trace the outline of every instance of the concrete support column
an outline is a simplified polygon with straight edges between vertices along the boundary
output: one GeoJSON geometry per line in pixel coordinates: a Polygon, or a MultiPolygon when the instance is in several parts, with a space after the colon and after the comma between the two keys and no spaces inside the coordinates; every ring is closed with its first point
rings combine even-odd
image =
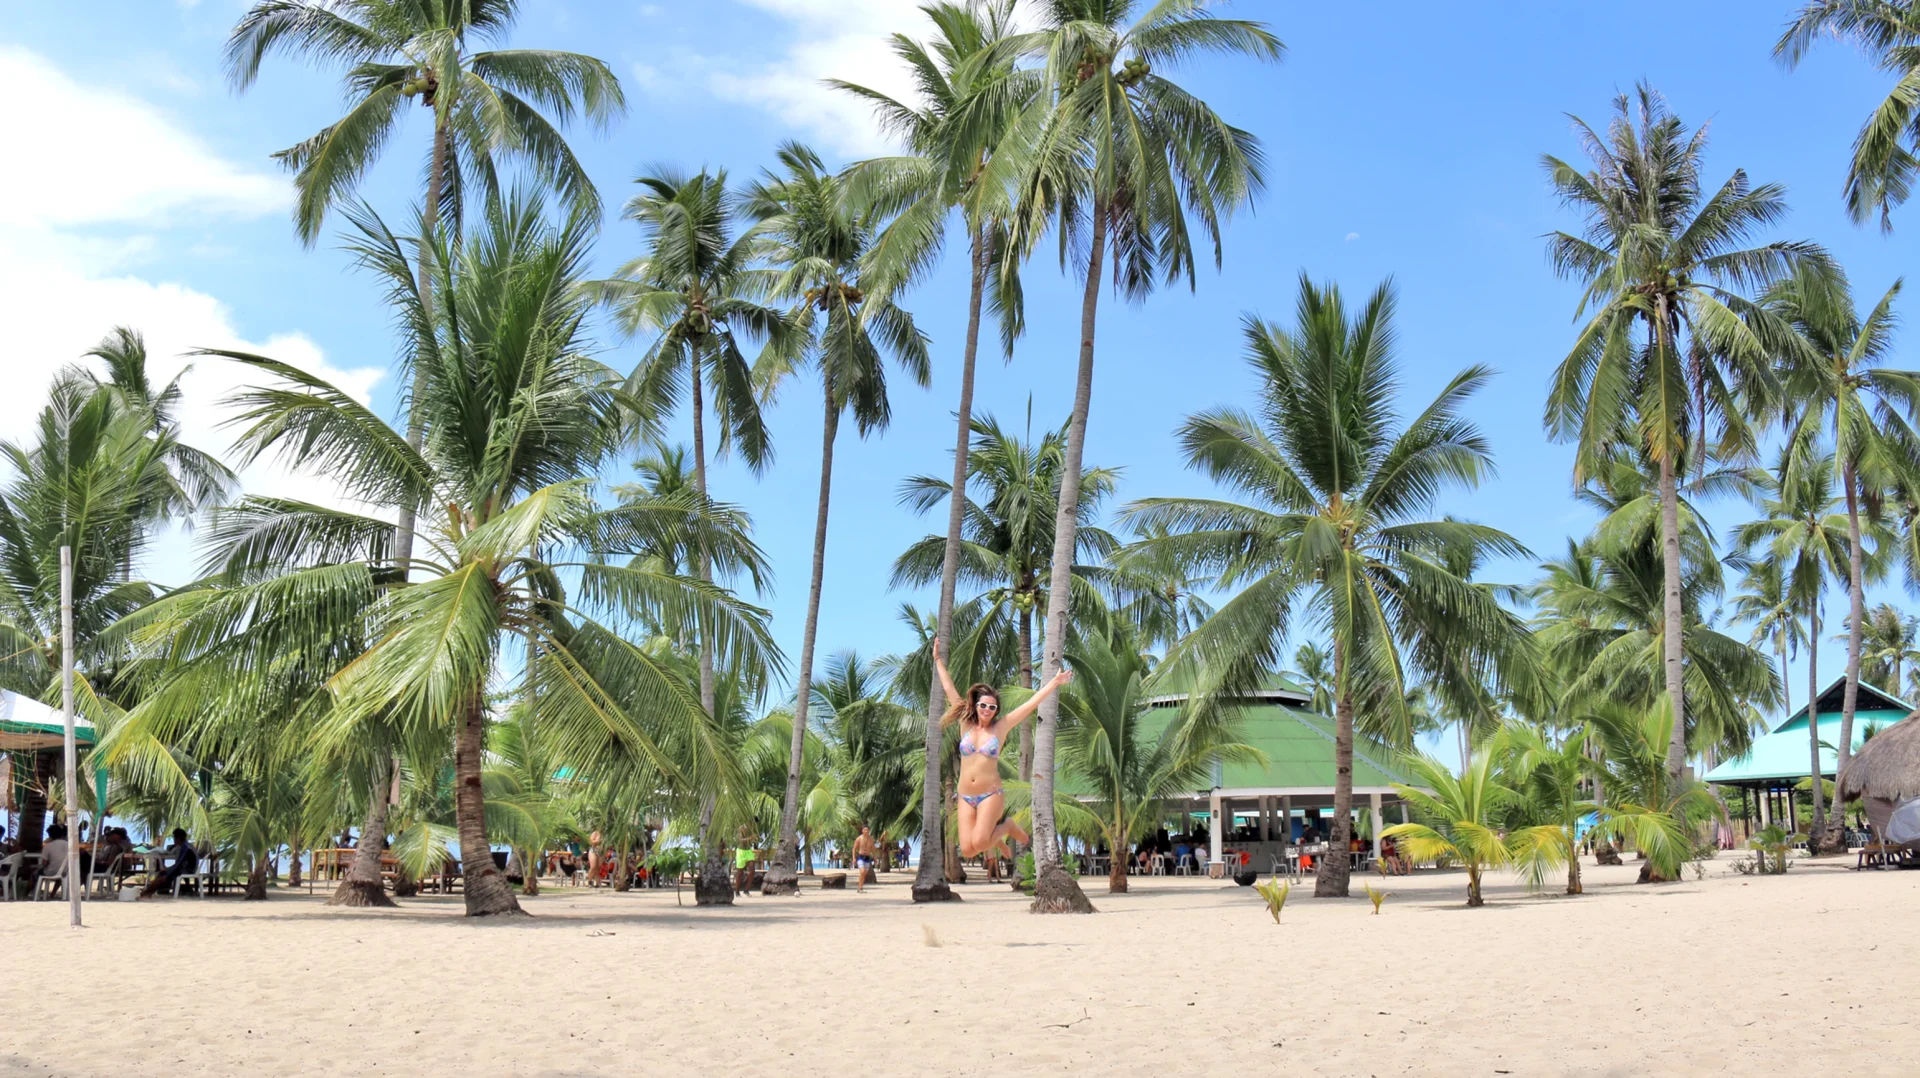
{"type": "Polygon", "coordinates": [[[1263,795],[1258,798],[1259,814],[1259,837],[1261,841],[1268,841],[1271,837],[1271,797],[1263,795]]]}
{"type": "Polygon", "coordinates": [[[1759,813],[1761,825],[1763,829],[1771,824],[1771,791],[1763,788],[1758,791],[1759,813]]]}
{"type": "Polygon", "coordinates": [[[1381,793],[1375,792],[1370,795],[1371,825],[1371,834],[1377,851],[1380,834],[1384,830],[1383,797],[1381,793]]]}
{"type": "Polygon", "coordinates": [[[1210,864],[1217,867],[1223,863],[1223,829],[1226,822],[1220,789],[1216,787],[1211,791],[1210,802],[1211,821],[1209,826],[1210,838],[1210,864]]]}
{"type": "Polygon", "coordinates": [[[1280,799],[1281,807],[1281,826],[1280,837],[1282,842],[1290,844],[1293,840],[1291,827],[1292,807],[1290,795],[1282,795],[1280,799]]]}

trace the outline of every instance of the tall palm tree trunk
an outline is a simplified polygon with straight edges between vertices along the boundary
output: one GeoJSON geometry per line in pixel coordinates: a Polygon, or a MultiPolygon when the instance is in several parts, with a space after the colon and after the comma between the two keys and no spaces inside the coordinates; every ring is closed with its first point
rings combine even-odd
{"type": "MultiPolygon", "coordinates": [[[[1019,672],[1019,683],[1022,688],[1031,691],[1034,686],[1032,659],[1032,610],[1022,605],[1018,618],[1018,641],[1020,649],[1019,672]]],[[[1019,773],[1023,782],[1030,782],[1033,774],[1033,726],[1027,725],[1020,729],[1019,773]]]]}
{"type": "MultiPolygon", "coordinates": [[[[1075,392],[1062,466],[1046,614],[1042,676],[1050,680],[1063,668],[1065,637],[1070,618],[1071,571],[1076,541],[1082,477],[1082,460],[1093,379],[1097,312],[1108,227],[1109,205],[1104,195],[1094,200],[1088,264],[1082,303],[1081,334],[1075,392]]],[[[1032,793],[1033,837],[1037,877],[1032,911],[1041,913],[1094,912],[1094,908],[1072,876],[1062,866],[1053,809],[1055,742],[1060,695],[1051,693],[1039,707],[1033,757],[1032,793]]]]}
{"type": "Polygon", "coordinates": [[[1335,664],[1335,682],[1339,693],[1335,707],[1335,782],[1333,816],[1328,832],[1326,849],[1316,870],[1315,897],[1349,897],[1351,866],[1348,850],[1351,838],[1352,783],[1354,740],[1354,710],[1351,691],[1346,676],[1348,659],[1346,642],[1336,638],[1334,642],[1335,664]]]}
{"type": "Polygon", "coordinates": [[[1673,455],[1668,451],[1659,460],[1659,494],[1661,503],[1664,613],[1663,652],[1666,686],[1674,717],[1673,728],[1667,752],[1666,770],[1670,780],[1678,780],[1684,772],[1687,752],[1684,695],[1682,578],[1681,571],[1677,483],[1673,455]]]}
{"type": "Polygon", "coordinates": [[[1851,740],[1859,687],[1865,613],[1864,609],[1862,537],[1859,516],[1858,475],[1852,462],[1843,465],[1843,477],[1849,524],[1849,586],[1850,608],[1847,662],[1840,737],[1836,747],[1836,775],[1847,766],[1851,755],[1851,740]]]}
{"type": "MultiPolygon", "coordinates": [[[[978,344],[987,271],[988,248],[984,228],[977,228],[973,234],[967,332],[963,352],[953,477],[936,624],[936,645],[943,649],[950,645],[963,529],[972,404],[978,344]]],[[[944,901],[952,898],[942,854],[945,828],[940,809],[943,738],[940,721],[948,704],[937,672],[930,685],[925,743],[926,761],[922,794],[922,850],[912,894],[914,902],[944,901]]]]}
{"type": "MultiPolygon", "coordinates": [[[[436,113],[435,130],[425,204],[422,211],[418,275],[418,290],[425,321],[430,327],[434,318],[434,300],[431,259],[447,161],[449,134],[445,121],[436,113]]],[[[415,536],[417,507],[410,501],[403,501],[399,508],[394,551],[396,563],[403,569],[410,563],[415,536]]],[[[410,404],[423,393],[425,374],[423,367],[416,362],[414,373],[407,425],[407,443],[416,450],[420,448],[424,434],[424,414],[410,404]]]]}
{"type": "Polygon", "coordinates": [[[811,685],[811,666],[815,649],[824,572],[824,558],[828,532],[833,454],[840,409],[831,377],[823,377],[824,403],[821,468],[808,604],[796,685],[797,698],[793,717],[788,771],[782,806],[778,850],[764,880],[763,895],[797,893],[798,836],[797,831],[800,786],[811,685]]]}
{"type": "MultiPolygon", "coordinates": [[[[724,851],[724,840],[712,833],[712,822],[717,808],[719,791],[708,791],[702,799],[695,844],[701,852],[701,861],[696,871],[694,883],[696,906],[731,905],[734,898],[732,880],[724,851]]],[[[695,489],[703,500],[709,497],[705,451],[702,373],[696,358],[690,372],[690,404],[693,424],[695,489]]],[[[709,719],[713,718],[716,704],[714,663],[711,642],[702,634],[698,642],[698,686],[700,706],[709,719]]],[[[695,552],[695,568],[701,579],[711,583],[711,561],[703,550],[695,552]]]]}
{"type": "Polygon", "coordinates": [[[392,762],[392,756],[382,750],[372,768],[368,809],[364,817],[353,863],[337,885],[327,904],[331,906],[360,907],[393,907],[397,904],[386,894],[382,882],[381,859],[385,844],[392,762]]]}
{"type": "MultiPolygon", "coordinates": [[[[382,889],[380,859],[384,846],[387,807],[386,785],[391,776],[392,759],[377,767],[372,782],[377,791],[371,801],[356,851],[355,862],[329,901],[330,905],[386,907],[394,905],[382,889]]],[[[418,291],[426,324],[432,325],[434,308],[431,257],[446,166],[449,134],[444,120],[436,113],[435,130],[425,204],[422,211],[418,275],[418,291]]],[[[412,559],[417,523],[417,507],[412,499],[403,499],[398,509],[392,558],[404,581],[412,559]]],[[[409,445],[418,451],[424,439],[425,414],[411,404],[424,391],[425,368],[416,361],[409,405],[406,437],[409,445]]]]}
{"type": "MultiPolygon", "coordinates": [[[[1820,689],[1818,678],[1819,609],[1816,601],[1810,615],[1809,654],[1809,703],[1807,707],[1807,719],[1809,732],[1812,820],[1809,842],[1810,853],[1819,854],[1828,846],[1817,707],[1820,689]]],[[[1794,823],[1790,808],[1787,830],[1792,831],[1794,823]]]]}
{"type": "Polygon", "coordinates": [[[1117,828],[1109,832],[1110,862],[1108,888],[1109,894],[1128,893],[1129,883],[1126,871],[1127,867],[1127,845],[1123,832],[1117,828]]]}
{"type": "Polygon", "coordinates": [[[463,869],[463,890],[467,916],[524,915],[503,874],[494,863],[485,828],[483,780],[485,705],[483,694],[476,692],[469,702],[457,731],[454,767],[456,825],[463,869]]]}

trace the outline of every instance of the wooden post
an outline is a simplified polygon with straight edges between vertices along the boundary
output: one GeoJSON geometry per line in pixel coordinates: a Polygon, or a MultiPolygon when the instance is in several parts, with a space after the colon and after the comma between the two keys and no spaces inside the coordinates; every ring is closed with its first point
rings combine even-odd
{"type": "MultiPolygon", "coordinates": [[[[77,822],[77,758],[74,705],[74,643],[72,593],[72,549],[64,544],[60,552],[60,586],[61,608],[63,730],[65,803],[65,823],[71,833],[77,822]]],[[[65,873],[71,928],[82,928],[82,919],[78,839],[70,833],[67,842],[65,873]]],[[[96,846],[100,828],[96,817],[96,846]]]]}

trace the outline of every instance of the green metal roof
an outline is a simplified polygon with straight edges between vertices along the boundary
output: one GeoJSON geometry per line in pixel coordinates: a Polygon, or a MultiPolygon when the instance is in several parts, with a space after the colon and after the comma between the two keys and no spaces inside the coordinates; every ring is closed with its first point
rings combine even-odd
{"type": "MultiPolygon", "coordinates": [[[[1748,755],[1715,766],[1704,778],[1709,783],[1730,784],[1807,779],[1811,768],[1811,747],[1808,733],[1807,710],[1804,706],[1756,741],[1748,755]]],[[[1884,729],[1907,717],[1914,709],[1887,693],[1864,682],[1860,684],[1852,732],[1853,750],[1857,750],[1869,725],[1884,729]]],[[[1819,732],[1822,774],[1832,778],[1838,765],[1836,747],[1840,740],[1844,677],[1830,685],[1819,697],[1819,732]]]]}
{"type": "MultiPolygon", "coordinates": [[[[1223,790],[1274,789],[1307,789],[1332,791],[1335,781],[1333,720],[1298,708],[1273,703],[1241,708],[1239,739],[1261,750],[1269,758],[1266,765],[1232,763],[1221,766],[1216,778],[1223,790]]],[[[1393,783],[1413,784],[1411,777],[1392,762],[1388,750],[1356,738],[1353,780],[1354,788],[1386,787],[1393,783]]],[[[1178,713],[1176,707],[1154,707],[1144,716],[1140,733],[1146,741],[1156,740],[1178,713]]],[[[1089,783],[1063,766],[1059,779],[1060,790],[1071,797],[1092,794],[1089,783]]],[[[1210,793],[1210,786],[1192,792],[1201,798],[1210,793]]]]}

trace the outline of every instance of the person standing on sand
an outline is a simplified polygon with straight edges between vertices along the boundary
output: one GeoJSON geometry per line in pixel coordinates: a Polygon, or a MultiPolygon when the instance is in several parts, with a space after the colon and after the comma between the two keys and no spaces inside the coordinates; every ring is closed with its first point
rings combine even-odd
{"type": "Polygon", "coordinates": [[[875,864],[876,845],[867,825],[862,825],[860,832],[853,845],[853,850],[857,879],[857,892],[863,892],[869,871],[873,871],[875,864]]]}
{"type": "Polygon", "coordinates": [[[735,858],[734,890],[736,895],[751,892],[753,869],[758,853],[752,846],[754,835],[744,824],[739,830],[735,858]]]}

